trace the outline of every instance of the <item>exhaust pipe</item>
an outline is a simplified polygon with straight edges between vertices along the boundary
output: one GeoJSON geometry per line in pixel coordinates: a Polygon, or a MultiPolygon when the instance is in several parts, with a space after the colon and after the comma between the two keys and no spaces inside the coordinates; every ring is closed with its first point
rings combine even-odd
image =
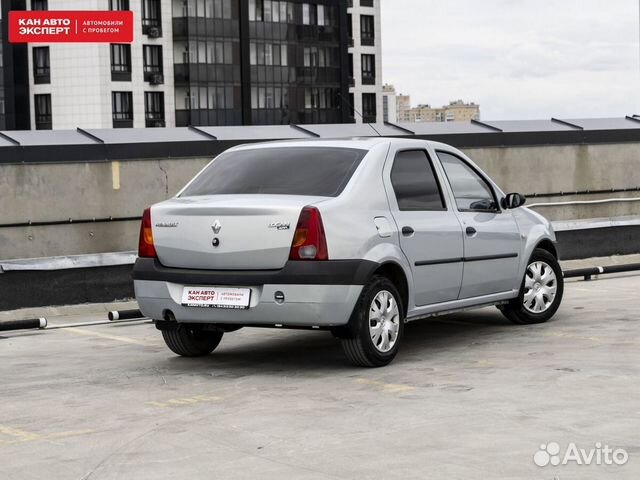
{"type": "Polygon", "coordinates": [[[125,310],[121,311],[110,311],[108,314],[108,319],[111,321],[124,320],[145,318],[140,310],[125,310]]]}
{"type": "Polygon", "coordinates": [[[37,319],[13,320],[10,321],[0,322],[0,331],[9,331],[29,329],[42,329],[46,328],[47,324],[46,318],[39,318],[37,319]]]}

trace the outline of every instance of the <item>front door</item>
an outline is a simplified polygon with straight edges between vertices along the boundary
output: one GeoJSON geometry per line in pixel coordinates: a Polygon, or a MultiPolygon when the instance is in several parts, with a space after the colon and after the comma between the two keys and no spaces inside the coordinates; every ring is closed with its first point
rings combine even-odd
{"type": "Polygon", "coordinates": [[[500,210],[494,190],[484,177],[463,159],[448,152],[438,151],[437,154],[445,171],[455,198],[458,215],[461,221],[464,239],[464,271],[460,299],[468,298],[509,291],[519,286],[518,273],[521,251],[521,241],[519,229],[511,212],[500,210]]]}
{"type": "Polygon", "coordinates": [[[462,279],[463,236],[460,223],[453,208],[447,208],[443,193],[431,160],[426,150],[418,149],[400,150],[395,153],[388,180],[392,187],[390,199],[394,218],[400,232],[400,245],[411,266],[414,283],[415,300],[416,306],[421,306],[456,300],[460,290],[462,279]]]}

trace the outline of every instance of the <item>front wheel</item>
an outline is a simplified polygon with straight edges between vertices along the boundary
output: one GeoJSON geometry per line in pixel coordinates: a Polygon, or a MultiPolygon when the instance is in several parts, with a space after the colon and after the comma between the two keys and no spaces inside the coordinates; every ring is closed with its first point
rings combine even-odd
{"type": "Polygon", "coordinates": [[[217,347],[221,340],[223,335],[223,331],[209,331],[184,325],[179,325],[175,330],[163,330],[162,333],[165,343],[172,351],[178,355],[188,357],[196,357],[208,355],[217,347]]]}
{"type": "Polygon", "coordinates": [[[350,320],[350,333],[341,340],[344,352],[349,360],[357,366],[370,367],[379,367],[389,364],[397,354],[404,330],[404,313],[400,295],[392,282],[385,277],[375,276],[363,289],[350,320]]]}
{"type": "Polygon", "coordinates": [[[555,314],[559,307],[563,296],[563,276],[560,265],[554,256],[545,250],[535,249],[527,266],[518,297],[501,308],[504,315],[515,324],[536,324],[546,322],[555,314]]]}

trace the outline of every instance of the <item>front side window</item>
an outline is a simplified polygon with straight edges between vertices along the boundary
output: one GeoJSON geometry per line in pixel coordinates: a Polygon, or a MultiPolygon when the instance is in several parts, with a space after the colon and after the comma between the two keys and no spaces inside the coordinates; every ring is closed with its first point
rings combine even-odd
{"type": "Polygon", "coordinates": [[[445,152],[436,152],[443,166],[454,194],[458,210],[463,211],[497,211],[498,208],[493,191],[487,182],[463,160],[456,156],[445,152]]]}
{"type": "Polygon", "coordinates": [[[300,195],[334,197],[341,193],[367,152],[367,150],[341,148],[319,147],[297,147],[277,148],[255,149],[223,153],[198,176],[185,190],[180,196],[220,195],[225,194],[255,194],[300,195]]]}
{"type": "Polygon", "coordinates": [[[397,201],[399,210],[404,211],[440,211],[446,208],[433,166],[427,154],[424,150],[400,151],[395,158],[391,173],[391,180],[397,201]]]}

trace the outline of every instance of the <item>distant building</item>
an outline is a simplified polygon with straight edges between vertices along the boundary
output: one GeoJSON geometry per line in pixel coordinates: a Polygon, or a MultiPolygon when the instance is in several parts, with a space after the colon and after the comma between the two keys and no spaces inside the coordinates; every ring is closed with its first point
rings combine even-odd
{"type": "Polygon", "coordinates": [[[450,102],[448,105],[438,108],[434,108],[427,104],[423,104],[409,109],[403,110],[403,115],[400,121],[409,122],[450,122],[480,120],[480,106],[474,103],[466,103],[460,100],[450,102]]]}
{"type": "Polygon", "coordinates": [[[393,85],[385,84],[382,89],[383,111],[383,121],[386,122],[395,123],[398,121],[397,110],[397,98],[396,91],[393,85]]]}
{"type": "Polygon", "coordinates": [[[383,113],[381,44],[381,0],[347,0],[348,51],[349,73],[349,95],[353,117],[356,123],[374,123],[382,121],[383,113]]]}
{"type": "Polygon", "coordinates": [[[396,116],[398,122],[410,122],[409,113],[411,109],[411,99],[410,95],[403,95],[402,93],[396,96],[396,116]]]}

